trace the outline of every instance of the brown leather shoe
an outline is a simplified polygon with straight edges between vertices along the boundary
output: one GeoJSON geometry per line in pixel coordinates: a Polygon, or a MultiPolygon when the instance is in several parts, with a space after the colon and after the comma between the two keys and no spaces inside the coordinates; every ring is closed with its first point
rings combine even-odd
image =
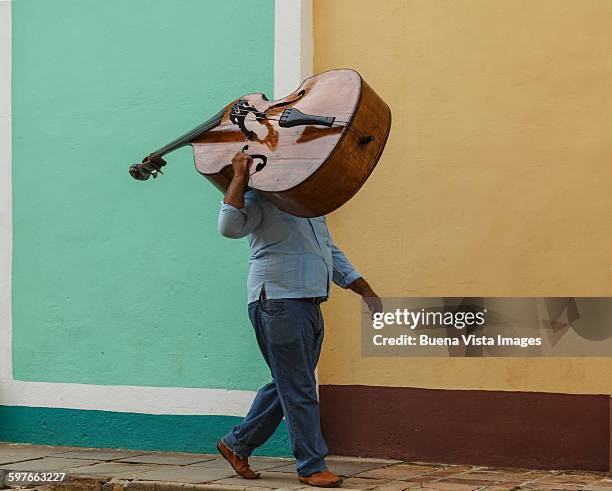
{"type": "Polygon", "coordinates": [[[337,487],[341,485],[343,481],[343,479],[337,475],[328,470],[324,470],[324,471],[313,474],[309,476],[299,476],[299,480],[310,485],[320,487],[337,487]]]}
{"type": "Polygon", "coordinates": [[[217,448],[219,452],[230,464],[235,471],[242,477],[248,479],[255,479],[260,477],[260,472],[254,472],[249,466],[247,457],[241,457],[237,455],[223,443],[222,439],[217,445],[217,448]]]}

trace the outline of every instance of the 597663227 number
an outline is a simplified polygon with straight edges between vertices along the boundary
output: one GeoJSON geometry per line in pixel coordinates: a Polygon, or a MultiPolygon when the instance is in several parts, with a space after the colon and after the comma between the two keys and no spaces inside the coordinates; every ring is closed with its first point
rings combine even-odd
{"type": "Polygon", "coordinates": [[[39,483],[64,482],[67,478],[67,473],[58,471],[50,472],[17,471],[4,471],[5,473],[4,480],[6,484],[26,484],[39,483]]]}

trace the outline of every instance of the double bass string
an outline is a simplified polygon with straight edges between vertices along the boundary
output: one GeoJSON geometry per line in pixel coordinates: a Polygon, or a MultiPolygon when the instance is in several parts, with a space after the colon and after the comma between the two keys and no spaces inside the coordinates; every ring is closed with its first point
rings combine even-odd
{"type": "MultiPolygon", "coordinates": [[[[241,115],[248,116],[249,113],[250,115],[250,111],[246,111],[242,109],[238,108],[237,107],[234,111],[236,114],[241,115]]],[[[280,121],[280,118],[271,117],[266,115],[265,118],[267,120],[276,121],[280,121]]],[[[336,118],[335,122],[342,123],[343,123],[348,126],[350,123],[347,121],[337,120],[336,118]]],[[[265,119],[264,118],[260,118],[255,117],[254,116],[255,120],[261,119],[265,119]]]]}
{"type": "MultiPolygon", "coordinates": [[[[335,127],[345,127],[349,130],[354,132],[359,138],[364,138],[368,135],[366,135],[356,127],[349,122],[340,120],[335,120],[332,126],[335,127]],[[337,125],[336,123],[341,123],[337,125]]],[[[266,115],[265,120],[272,121],[280,121],[280,118],[274,118],[266,115]]],[[[249,111],[243,111],[237,108],[236,112],[240,114],[242,112],[246,113],[245,116],[249,115],[249,111]]],[[[227,123],[226,124],[222,124],[219,126],[234,126],[234,123],[227,123]]],[[[256,117],[255,120],[259,120],[256,117]]],[[[260,120],[265,118],[259,118],[260,120]]]]}

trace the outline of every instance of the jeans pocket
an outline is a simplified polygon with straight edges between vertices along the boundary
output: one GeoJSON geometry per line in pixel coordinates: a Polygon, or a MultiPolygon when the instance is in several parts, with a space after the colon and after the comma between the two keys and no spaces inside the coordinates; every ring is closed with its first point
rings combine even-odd
{"type": "Polygon", "coordinates": [[[262,312],[270,316],[279,316],[283,314],[285,310],[286,304],[286,299],[267,299],[262,302],[262,312]]]}
{"type": "Polygon", "coordinates": [[[278,348],[282,345],[291,345],[297,341],[299,328],[298,329],[299,321],[295,316],[296,313],[286,299],[275,299],[271,300],[266,300],[262,302],[262,321],[264,333],[270,344],[278,348]]]}

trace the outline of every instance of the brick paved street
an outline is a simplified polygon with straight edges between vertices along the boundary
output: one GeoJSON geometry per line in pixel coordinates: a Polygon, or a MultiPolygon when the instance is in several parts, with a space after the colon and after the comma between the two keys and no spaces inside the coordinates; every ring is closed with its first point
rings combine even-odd
{"type": "MultiPolygon", "coordinates": [[[[259,480],[245,480],[237,476],[226,462],[214,454],[168,453],[106,449],[92,449],[27,445],[0,444],[0,467],[4,472],[15,471],[47,472],[54,471],[65,472],[69,477],[69,483],[50,485],[31,485],[31,489],[51,491],[65,489],[112,491],[133,490],[152,490],[156,491],[191,490],[261,491],[272,489],[302,489],[306,487],[295,478],[293,460],[255,457],[251,459],[252,466],[263,474],[259,480]]],[[[389,460],[329,456],[328,461],[331,470],[345,477],[343,489],[394,491],[411,490],[467,491],[484,490],[490,491],[515,490],[563,490],[612,491],[612,480],[603,473],[567,471],[545,471],[521,469],[505,469],[476,466],[419,464],[389,460]]],[[[24,485],[5,483],[4,487],[19,487],[24,485]]]]}

